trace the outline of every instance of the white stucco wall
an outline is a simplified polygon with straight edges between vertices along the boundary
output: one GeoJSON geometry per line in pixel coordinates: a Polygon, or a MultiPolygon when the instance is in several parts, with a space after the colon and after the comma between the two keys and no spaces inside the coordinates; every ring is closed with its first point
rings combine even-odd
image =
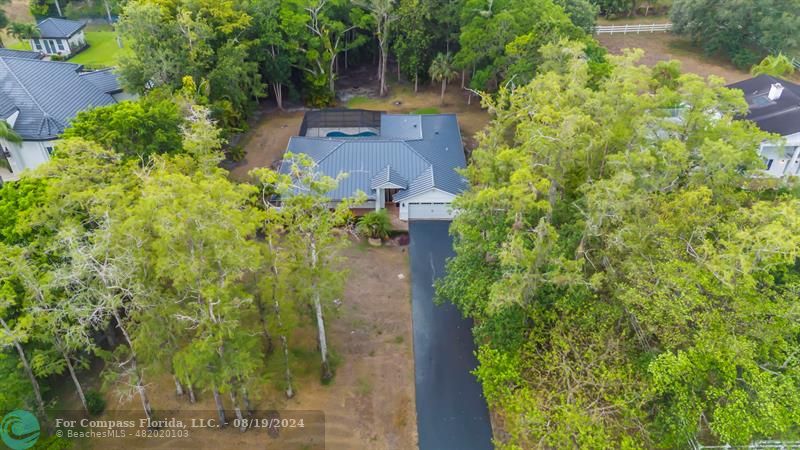
{"type": "Polygon", "coordinates": [[[81,30],[81,31],[72,36],[69,40],[68,39],[70,45],[74,48],[79,48],[86,44],[86,42],[85,35],[83,30],[81,30]]]}
{"type": "Polygon", "coordinates": [[[86,42],[84,31],[82,30],[68,39],[42,39],[38,38],[30,39],[30,45],[32,50],[42,52],[49,55],[55,55],[57,54],[66,57],[72,54],[71,47],[76,49],[82,47],[86,42]],[[44,42],[46,40],[51,41],[55,48],[56,52],[49,52],[44,42]],[[63,50],[58,50],[56,41],[60,41],[62,46],[63,50]]]}
{"type": "Polygon", "coordinates": [[[765,172],[769,175],[776,177],[791,176],[800,176],[800,133],[796,133],[791,135],[785,136],[781,142],[766,142],[762,143],[759,153],[765,162],[765,172]]]}
{"type": "Polygon", "coordinates": [[[8,149],[11,155],[9,159],[13,174],[17,175],[26,169],[33,169],[50,159],[47,147],[55,147],[56,140],[44,141],[24,141],[20,144],[11,143],[3,139],[0,139],[0,146],[8,149]]]}
{"type": "Polygon", "coordinates": [[[430,190],[410,198],[405,199],[399,203],[399,218],[404,221],[408,221],[408,203],[451,203],[455,197],[455,195],[434,188],[430,190]]]}

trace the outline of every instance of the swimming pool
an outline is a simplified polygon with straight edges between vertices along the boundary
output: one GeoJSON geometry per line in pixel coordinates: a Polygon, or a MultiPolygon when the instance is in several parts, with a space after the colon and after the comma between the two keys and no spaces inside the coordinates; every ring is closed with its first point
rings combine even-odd
{"type": "Polygon", "coordinates": [[[355,134],[349,134],[338,131],[332,131],[326,134],[327,137],[358,137],[377,136],[376,132],[369,131],[365,131],[355,134]]]}

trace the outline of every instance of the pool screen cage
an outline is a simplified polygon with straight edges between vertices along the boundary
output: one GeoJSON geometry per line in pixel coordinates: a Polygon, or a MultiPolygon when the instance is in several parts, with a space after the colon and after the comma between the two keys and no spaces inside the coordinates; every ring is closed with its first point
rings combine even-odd
{"type": "Polygon", "coordinates": [[[306,136],[308,129],[321,128],[380,128],[381,117],[382,111],[374,111],[355,109],[334,108],[336,109],[311,110],[305,113],[300,129],[299,136],[306,136]]]}

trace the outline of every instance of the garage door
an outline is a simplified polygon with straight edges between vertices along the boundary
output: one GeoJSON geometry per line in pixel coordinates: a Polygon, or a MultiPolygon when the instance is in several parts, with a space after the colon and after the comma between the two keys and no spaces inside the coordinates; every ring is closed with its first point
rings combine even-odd
{"type": "Polygon", "coordinates": [[[410,202],[408,205],[409,220],[451,220],[453,216],[450,203],[414,203],[410,202]]]}

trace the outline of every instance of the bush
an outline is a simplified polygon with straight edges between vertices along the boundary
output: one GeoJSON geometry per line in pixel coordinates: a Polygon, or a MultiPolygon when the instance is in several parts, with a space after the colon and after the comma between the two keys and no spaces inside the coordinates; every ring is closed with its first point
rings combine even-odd
{"type": "Polygon", "coordinates": [[[759,55],[755,52],[746,48],[744,48],[737,51],[733,55],[731,59],[733,64],[738,68],[744,70],[749,68],[758,63],[761,59],[759,55]]]}
{"type": "Polygon", "coordinates": [[[363,234],[370,238],[376,239],[377,238],[383,239],[387,237],[391,228],[391,223],[388,214],[385,210],[371,212],[363,216],[358,224],[358,229],[359,233],[363,234]]]}
{"type": "Polygon", "coordinates": [[[86,396],[87,407],[90,415],[95,416],[102,414],[105,408],[106,404],[105,400],[100,392],[94,390],[86,391],[85,397],[86,396]]]}
{"type": "Polygon", "coordinates": [[[231,147],[227,151],[227,155],[230,160],[234,162],[238,162],[242,161],[245,157],[246,153],[244,149],[241,145],[236,145],[231,147]]]}

